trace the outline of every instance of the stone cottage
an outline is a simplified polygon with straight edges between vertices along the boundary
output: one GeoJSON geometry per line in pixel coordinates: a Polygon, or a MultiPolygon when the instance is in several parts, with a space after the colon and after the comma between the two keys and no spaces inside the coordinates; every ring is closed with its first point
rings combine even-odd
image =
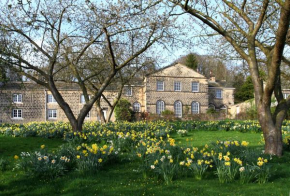
{"type": "MultiPolygon", "coordinates": [[[[132,109],[136,112],[146,112],[161,115],[164,110],[169,110],[173,112],[176,117],[181,118],[186,114],[196,114],[205,113],[210,108],[217,110],[223,110],[227,113],[234,104],[234,88],[226,87],[224,81],[217,82],[214,77],[209,79],[193,70],[181,64],[177,64],[165,67],[153,73],[147,75],[143,81],[126,85],[121,96],[128,100],[132,105],[132,109]]],[[[47,89],[32,82],[22,82],[20,83],[14,82],[6,85],[5,88],[0,89],[0,122],[15,123],[24,123],[32,121],[67,121],[65,114],[58,105],[52,95],[47,89]]],[[[77,115],[85,102],[83,95],[78,86],[66,84],[58,84],[60,91],[64,98],[71,107],[74,113],[77,115]]],[[[117,89],[107,89],[104,93],[108,100],[112,103],[117,95],[117,89]]],[[[94,106],[85,119],[91,121],[96,121],[100,120],[97,114],[97,110],[94,106]]],[[[109,110],[107,103],[101,98],[101,105],[104,116],[107,117],[109,110]]]]}

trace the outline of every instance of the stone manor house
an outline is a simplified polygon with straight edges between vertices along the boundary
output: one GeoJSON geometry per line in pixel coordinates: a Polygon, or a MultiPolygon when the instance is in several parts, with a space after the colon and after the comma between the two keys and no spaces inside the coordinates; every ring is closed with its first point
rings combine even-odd
{"type": "MultiPolygon", "coordinates": [[[[204,113],[210,108],[217,110],[224,110],[227,115],[234,105],[234,88],[224,86],[226,81],[217,82],[213,76],[209,79],[193,70],[181,64],[175,64],[161,69],[146,76],[143,81],[125,86],[122,97],[128,100],[132,104],[132,109],[136,112],[147,112],[150,114],[156,114],[161,115],[162,111],[169,110],[173,112],[176,117],[181,118],[185,115],[192,115],[204,113]]],[[[51,93],[47,89],[32,82],[13,82],[6,85],[0,89],[0,122],[15,123],[24,123],[32,121],[67,121],[65,114],[56,102],[51,93]]],[[[61,84],[59,87],[60,91],[64,98],[71,107],[74,113],[77,115],[85,102],[84,98],[78,86],[61,84]]],[[[85,120],[94,121],[100,120],[94,105],[85,120]]],[[[117,90],[109,89],[103,93],[112,103],[117,95],[117,90]]],[[[101,105],[104,116],[107,118],[110,109],[105,101],[101,98],[101,105]]]]}

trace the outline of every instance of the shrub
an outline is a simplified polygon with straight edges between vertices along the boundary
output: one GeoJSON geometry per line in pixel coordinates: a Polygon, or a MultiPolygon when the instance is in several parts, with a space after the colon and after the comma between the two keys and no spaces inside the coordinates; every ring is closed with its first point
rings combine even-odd
{"type": "Polygon", "coordinates": [[[213,114],[217,113],[217,112],[214,108],[210,108],[205,112],[208,114],[213,114]]]}
{"type": "Polygon", "coordinates": [[[161,114],[164,115],[173,115],[175,113],[173,111],[169,110],[164,110],[164,112],[163,110],[161,114]]]}
{"type": "Polygon", "coordinates": [[[131,105],[129,101],[125,99],[120,99],[117,104],[115,108],[115,116],[117,121],[132,121],[133,111],[130,109],[131,105]]]}

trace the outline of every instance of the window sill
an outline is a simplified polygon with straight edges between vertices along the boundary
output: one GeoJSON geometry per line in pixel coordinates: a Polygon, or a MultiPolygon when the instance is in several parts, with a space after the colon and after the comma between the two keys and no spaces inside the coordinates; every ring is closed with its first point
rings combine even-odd
{"type": "Polygon", "coordinates": [[[15,120],[25,120],[21,117],[13,117],[10,119],[15,120]]]}

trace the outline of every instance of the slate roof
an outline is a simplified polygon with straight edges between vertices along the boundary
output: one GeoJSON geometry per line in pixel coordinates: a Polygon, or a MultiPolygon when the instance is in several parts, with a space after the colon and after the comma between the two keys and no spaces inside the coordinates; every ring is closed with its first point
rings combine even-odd
{"type": "Polygon", "coordinates": [[[214,81],[216,82],[210,81],[208,81],[208,82],[209,87],[213,87],[228,88],[234,88],[231,84],[224,80],[219,81],[219,80],[214,81]]]}

